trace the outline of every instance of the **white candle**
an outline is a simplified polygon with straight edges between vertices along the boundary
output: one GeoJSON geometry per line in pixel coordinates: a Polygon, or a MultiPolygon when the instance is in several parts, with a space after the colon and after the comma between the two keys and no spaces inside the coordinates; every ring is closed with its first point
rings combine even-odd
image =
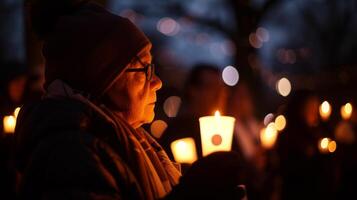
{"type": "Polygon", "coordinates": [[[186,163],[190,164],[197,160],[197,155],[196,150],[195,143],[193,138],[184,138],[175,141],[171,143],[171,150],[173,154],[175,161],[179,163],[186,163]]]}
{"type": "Polygon", "coordinates": [[[10,134],[15,132],[16,120],[17,119],[13,116],[5,116],[3,120],[3,123],[4,133],[10,134]]]}
{"type": "Polygon", "coordinates": [[[217,151],[230,151],[232,145],[233,133],[235,122],[235,118],[228,116],[220,116],[219,111],[216,111],[215,116],[206,116],[199,118],[202,147],[202,152],[204,156],[217,151]]]}

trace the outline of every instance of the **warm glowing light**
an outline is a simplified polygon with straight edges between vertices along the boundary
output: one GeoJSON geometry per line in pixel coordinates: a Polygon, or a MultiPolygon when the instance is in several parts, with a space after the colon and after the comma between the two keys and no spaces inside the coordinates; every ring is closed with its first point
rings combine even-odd
{"type": "Polygon", "coordinates": [[[286,78],[281,78],[277,83],[277,90],[279,94],[285,97],[289,95],[291,91],[291,85],[290,81],[286,78]]]}
{"type": "Polygon", "coordinates": [[[177,96],[171,96],[165,100],[163,107],[165,114],[169,117],[176,117],[182,101],[181,102],[181,98],[177,96]]]}
{"type": "Polygon", "coordinates": [[[197,156],[194,139],[192,138],[184,138],[175,141],[170,144],[171,148],[175,161],[179,163],[186,163],[190,164],[197,160],[197,156]]]}
{"type": "Polygon", "coordinates": [[[319,146],[318,146],[321,153],[332,153],[336,150],[337,146],[336,142],[332,140],[331,139],[326,137],[326,138],[321,139],[319,142],[319,146]]]}
{"type": "Polygon", "coordinates": [[[252,47],[257,48],[257,49],[262,47],[263,43],[262,42],[259,38],[255,33],[251,33],[249,36],[249,41],[252,47]]]}
{"type": "Polygon", "coordinates": [[[16,119],[21,108],[19,107],[17,107],[14,111],[14,116],[16,119]]]}
{"type": "Polygon", "coordinates": [[[331,154],[332,153],[336,150],[337,146],[337,145],[335,141],[330,141],[328,145],[328,150],[331,154]]]}
{"type": "Polygon", "coordinates": [[[153,122],[150,127],[151,134],[156,138],[160,138],[168,126],[166,122],[162,120],[157,120],[153,122]]]}
{"type": "Polygon", "coordinates": [[[11,134],[15,132],[16,120],[17,119],[13,116],[5,116],[3,119],[3,127],[4,133],[11,134]]]}
{"type": "Polygon", "coordinates": [[[279,115],[275,120],[275,125],[277,130],[280,131],[281,131],[285,128],[286,124],[286,119],[283,115],[279,115]]]}
{"type": "Polygon", "coordinates": [[[222,76],[224,83],[230,86],[233,86],[237,84],[239,80],[239,74],[237,70],[237,69],[232,66],[228,66],[226,67],[225,67],[222,73],[222,76]]]}
{"type": "Polygon", "coordinates": [[[353,109],[352,104],[350,103],[346,103],[346,104],[342,106],[340,112],[343,119],[346,120],[350,119],[352,115],[353,109]]]}
{"type": "Polygon", "coordinates": [[[266,127],[269,123],[273,121],[274,115],[271,113],[267,114],[264,118],[264,121],[263,122],[266,127]]]}
{"type": "Polygon", "coordinates": [[[180,30],[180,26],[174,19],[166,17],[165,17],[161,19],[160,19],[157,24],[157,28],[159,32],[163,33],[163,34],[168,36],[172,36],[176,35],[179,31],[180,30]]]}
{"type": "Polygon", "coordinates": [[[278,133],[277,131],[274,123],[270,123],[267,127],[261,130],[260,134],[260,138],[262,146],[267,149],[271,149],[274,145],[276,141],[278,133]]]}
{"type": "Polygon", "coordinates": [[[200,117],[199,119],[201,139],[203,157],[211,153],[218,151],[230,151],[232,143],[234,126],[235,124],[235,118],[228,116],[221,116],[219,112],[220,111],[216,111],[214,116],[208,116],[200,117]]]}
{"type": "Polygon", "coordinates": [[[320,144],[321,148],[326,149],[328,148],[329,140],[329,138],[324,138],[322,139],[320,144]]]}
{"type": "Polygon", "coordinates": [[[320,115],[323,120],[327,120],[330,117],[331,113],[331,107],[329,103],[327,102],[329,101],[325,101],[320,105],[319,110],[320,115]]]}

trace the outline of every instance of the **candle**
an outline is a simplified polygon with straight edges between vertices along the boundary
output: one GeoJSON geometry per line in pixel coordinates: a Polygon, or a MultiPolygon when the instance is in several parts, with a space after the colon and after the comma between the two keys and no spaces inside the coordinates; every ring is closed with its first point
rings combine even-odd
{"type": "Polygon", "coordinates": [[[206,116],[199,118],[200,130],[202,146],[202,150],[203,156],[205,156],[211,153],[218,151],[230,151],[232,145],[233,133],[235,122],[235,118],[228,116],[220,116],[219,111],[216,111],[215,116],[206,116]]]}
{"type": "Polygon", "coordinates": [[[325,101],[320,105],[319,110],[319,112],[322,119],[326,121],[330,117],[331,113],[331,107],[329,103],[327,102],[329,101],[325,101]]]}
{"type": "Polygon", "coordinates": [[[197,156],[194,139],[192,138],[184,138],[175,141],[171,143],[171,150],[173,154],[175,161],[179,163],[186,163],[190,164],[197,160],[197,156]]]}
{"type": "Polygon", "coordinates": [[[5,116],[3,120],[4,133],[10,134],[15,132],[16,120],[17,119],[13,116],[5,116]]]}

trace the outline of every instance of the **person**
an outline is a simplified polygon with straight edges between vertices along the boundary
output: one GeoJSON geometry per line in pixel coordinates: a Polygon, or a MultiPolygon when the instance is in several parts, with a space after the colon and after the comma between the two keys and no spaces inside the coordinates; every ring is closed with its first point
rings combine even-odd
{"type": "Polygon", "coordinates": [[[319,141],[327,135],[321,124],[319,117],[319,98],[315,92],[308,90],[297,90],[292,96],[287,105],[285,113],[287,124],[286,128],[279,134],[277,141],[277,152],[279,157],[281,178],[282,178],[281,199],[300,199],[304,198],[313,199],[335,199],[336,191],[335,185],[338,177],[335,158],[327,154],[319,153],[319,141]]]}
{"type": "MultiPolygon", "coordinates": [[[[232,91],[228,99],[228,104],[229,106],[228,115],[235,117],[234,139],[233,143],[235,143],[237,147],[237,151],[242,154],[242,162],[244,162],[247,167],[245,169],[244,178],[246,181],[247,195],[250,200],[268,198],[271,193],[266,192],[266,188],[271,187],[273,184],[267,184],[268,171],[266,170],[268,157],[260,142],[260,132],[263,127],[263,123],[255,116],[255,109],[253,97],[247,81],[245,80],[240,80],[236,86],[232,87],[232,91]]],[[[274,191],[271,188],[270,191],[274,191]]]]}
{"type": "MultiPolygon", "coordinates": [[[[156,93],[162,86],[161,80],[156,76],[150,51],[152,44],[142,31],[127,19],[113,14],[97,4],[87,1],[71,1],[65,0],[56,2],[40,0],[31,5],[32,23],[39,36],[44,39],[43,52],[45,60],[45,93],[40,101],[22,106],[18,119],[15,135],[15,161],[18,177],[18,199],[25,199],[181,199],[188,187],[179,183],[181,175],[178,165],[172,162],[162,148],[141,126],[152,121],[155,115],[154,110],[156,99],[156,93]]],[[[193,169],[190,174],[198,174],[185,179],[196,179],[202,171],[193,169]]],[[[218,160],[225,157],[235,160],[234,156],[228,156],[224,153],[218,155],[218,160]]],[[[227,176],[227,181],[236,185],[234,180],[227,176]]],[[[238,173],[231,169],[227,172],[238,173]]],[[[215,178],[211,176],[211,180],[215,183],[215,178]]],[[[225,168],[230,169],[231,164],[225,168]]]]}
{"type": "Polygon", "coordinates": [[[225,112],[225,107],[228,91],[221,77],[220,70],[215,66],[211,64],[205,64],[201,63],[194,66],[193,67],[185,83],[182,105],[179,110],[178,115],[170,120],[167,128],[159,139],[159,142],[171,158],[173,159],[173,155],[170,146],[173,141],[186,137],[190,137],[194,139],[198,158],[202,158],[202,153],[200,132],[199,123],[199,117],[210,115],[214,114],[216,110],[220,110],[221,114],[225,112]]]}
{"type": "Polygon", "coordinates": [[[152,45],[148,38],[128,20],[112,14],[97,4],[85,1],[79,1],[68,5],[61,4],[63,10],[57,8],[49,1],[38,1],[33,4],[32,16],[34,28],[44,40],[43,53],[46,60],[45,85],[46,93],[40,102],[22,108],[16,132],[17,166],[21,175],[20,198],[40,199],[45,198],[109,198],[120,197],[124,199],[156,199],[165,196],[179,180],[180,172],[169,159],[154,139],[141,128],[141,124],[153,121],[156,98],[156,91],[161,88],[162,82],[155,74],[150,51],[152,45]],[[55,23],[43,20],[56,19],[55,23]],[[63,11],[62,16],[53,16],[63,11]],[[45,29],[47,24],[52,29],[45,29]],[[51,10],[45,8],[56,8],[51,10]]]}

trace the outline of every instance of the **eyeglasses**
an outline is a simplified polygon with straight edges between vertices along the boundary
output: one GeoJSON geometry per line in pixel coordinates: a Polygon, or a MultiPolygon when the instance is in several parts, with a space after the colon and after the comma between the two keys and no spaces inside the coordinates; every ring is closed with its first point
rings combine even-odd
{"type": "Polygon", "coordinates": [[[145,72],[146,76],[146,78],[148,81],[152,80],[152,78],[155,72],[155,65],[152,63],[146,63],[148,64],[143,63],[140,59],[141,58],[137,56],[135,57],[139,63],[144,67],[142,68],[130,68],[125,70],[125,72],[145,72]]]}

